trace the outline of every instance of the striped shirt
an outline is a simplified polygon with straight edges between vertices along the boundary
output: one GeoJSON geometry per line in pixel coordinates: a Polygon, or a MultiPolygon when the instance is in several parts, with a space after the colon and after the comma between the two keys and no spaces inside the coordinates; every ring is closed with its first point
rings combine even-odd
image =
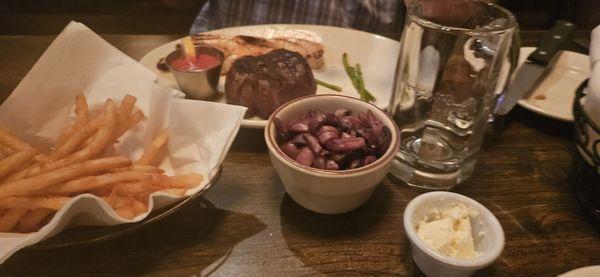
{"type": "Polygon", "coordinates": [[[298,24],[307,24],[337,26],[357,29],[374,33],[401,32],[404,13],[404,5],[401,0],[261,0],[209,0],[202,8],[195,20],[190,30],[191,34],[233,26],[279,23],[298,24]]]}

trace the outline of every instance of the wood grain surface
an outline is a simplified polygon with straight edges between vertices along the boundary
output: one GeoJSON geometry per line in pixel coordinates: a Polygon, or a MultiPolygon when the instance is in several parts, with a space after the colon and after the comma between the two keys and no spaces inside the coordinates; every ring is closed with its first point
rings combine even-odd
{"type": "MultiPolygon", "coordinates": [[[[107,242],[50,250],[23,249],[0,266],[0,276],[109,276],[132,275],[165,276],[279,276],[284,275],[299,276],[329,274],[343,276],[366,275],[423,276],[412,261],[410,246],[403,230],[402,217],[405,205],[421,192],[388,177],[382,182],[371,199],[362,207],[352,212],[336,216],[319,215],[303,209],[287,195],[269,160],[261,130],[242,129],[225,161],[222,178],[204,197],[216,207],[208,209],[196,201],[168,217],[136,232],[107,242]]],[[[572,126],[536,115],[517,107],[508,117],[506,125],[501,131],[489,129],[473,176],[454,191],[473,198],[487,207],[497,216],[505,231],[507,245],[497,263],[475,274],[481,276],[551,276],[576,268],[600,263],[600,231],[585,220],[571,188],[570,178],[572,155],[572,126]]],[[[54,38],[47,36],[0,36],[0,102],[6,98],[54,38]]],[[[104,35],[105,39],[136,60],[148,51],[177,37],[162,35],[104,35]]],[[[523,32],[524,44],[529,45],[535,41],[539,33],[523,32]]],[[[579,37],[590,35],[582,32],[579,37]]]]}

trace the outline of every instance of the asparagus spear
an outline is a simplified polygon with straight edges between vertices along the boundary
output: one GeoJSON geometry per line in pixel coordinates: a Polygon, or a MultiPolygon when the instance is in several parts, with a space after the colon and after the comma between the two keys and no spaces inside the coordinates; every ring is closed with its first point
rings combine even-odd
{"type": "Polygon", "coordinates": [[[340,92],[342,91],[342,88],[339,86],[322,81],[315,78],[315,80],[317,84],[327,88],[335,91],[340,92]]]}
{"type": "Polygon", "coordinates": [[[368,101],[374,101],[377,99],[366,89],[360,64],[358,62],[356,65],[356,71],[357,75],[358,83],[362,91],[362,94],[361,94],[365,99],[363,100],[368,101]]]}
{"type": "MultiPolygon", "coordinates": [[[[353,85],[357,91],[359,90],[359,86],[358,86],[356,74],[355,69],[351,66],[350,66],[348,61],[348,57],[347,53],[343,53],[342,58],[343,63],[345,70],[353,85]]],[[[359,93],[360,95],[360,90],[359,93]]]]}
{"type": "Polygon", "coordinates": [[[360,64],[357,64],[355,69],[350,65],[348,61],[348,57],[347,53],[343,53],[342,58],[343,63],[345,70],[353,85],[359,94],[362,100],[369,102],[370,101],[374,101],[375,97],[367,90],[364,85],[364,81],[360,64]]]}

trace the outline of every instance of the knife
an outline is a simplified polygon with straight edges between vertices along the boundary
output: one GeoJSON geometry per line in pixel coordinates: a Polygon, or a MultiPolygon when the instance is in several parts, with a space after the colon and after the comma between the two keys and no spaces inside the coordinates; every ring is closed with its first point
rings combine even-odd
{"type": "Polygon", "coordinates": [[[505,93],[501,96],[500,101],[496,114],[501,115],[507,114],[516,104],[522,98],[544,78],[541,78],[544,74],[551,66],[558,56],[557,54],[560,50],[570,39],[576,27],[573,23],[567,21],[557,20],[553,28],[543,34],[539,42],[536,50],[530,54],[525,62],[516,73],[514,80],[508,86],[505,93]]]}

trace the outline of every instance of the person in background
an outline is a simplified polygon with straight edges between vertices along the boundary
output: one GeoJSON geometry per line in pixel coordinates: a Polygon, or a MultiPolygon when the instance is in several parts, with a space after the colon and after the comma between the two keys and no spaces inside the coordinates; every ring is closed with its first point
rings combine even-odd
{"type": "MultiPolygon", "coordinates": [[[[356,29],[378,34],[397,33],[402,31],[406,7],[410,5],[411,0],[277,0],[208,0],[202,7],[191,28],[189,33],[194,34],[211,30],[234,26],[281,23],[292,24],[306,24],[336,26],[356,29]]],[[[448,20],[460,19],[461,10],[465,8],[464,0],[422,0],[423,14],[447,14],[448,20]]],[[[186,1],[184,0],[162,0],[171,2],[186,1]]],[[[481,0],[488,2],[496,2],[493,0],[481,0]]]]}
{"type": "Polygon", "coordinates": [[[388,33],[401,32],[405,9],[405,3],[401,0],[237,0],[209,0],[203,5],[190,30],[191,34],[233,26],[280,23],[295,24],[307,24],[337,26],[356,29],[374,33],[388,33]]]}

